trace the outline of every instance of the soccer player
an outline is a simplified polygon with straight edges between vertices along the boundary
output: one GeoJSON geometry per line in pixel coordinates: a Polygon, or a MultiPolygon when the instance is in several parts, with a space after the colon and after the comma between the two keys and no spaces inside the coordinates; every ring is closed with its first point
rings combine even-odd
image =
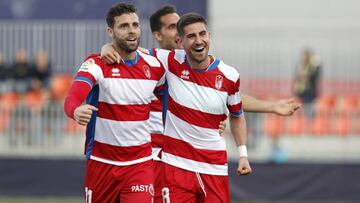
{"type": "Polygon", "coordinates": [[[156,55],[162,62],[167,69],[166,76],[169,88],[169,102],[167,112],[163,142],[162,160],[165,164],[162,169],[162,176],[161,186],[163,190],[165,199],[169,199],[173,202],[230,202],[230,198],[227,171],[227,159],[225,147],[225,140],[217,132],[218,124],[227,117],[230,111],[230,125],[232,133],[239,148],[239,156],[238,175],[250,174],[251,170],[247,157],[246,144],[246,124],[243,112],[239,89],[240,85],[239,75],[235,69],[208,54],[210,42],[210,37],[205,19],[196,14],[183,15],[177,25],[180,38],[180,43],[184,49],[171,51],[157,50],[156,55]]]}
{"type": "Polygon", "coordinates": [[[152,202],[154,193],[153,182],[154,176],[149,126],[150,101],[153,94],[162,91],[165,75],[165,70],[163,66],[156,58],[137,51],[140,38],[140,26],[136,8],[129,4],[122,3],[112,6],[107,15],[108,34],[112,37],[112,42],[117,52],[123,60],[120,64],[107,65],[102,62],[99,55],[90,55],[80,68],[65,100],[64,107],[66,114],[81,125],[87,125],[85,149],[87,160],[85,182],[86,202],[142,202],[147,203],[152,202]],[[87,104],[81,105],[85,98],[87,104]]]}
{"type": "Polygon", "coordinates": [[[230,193],[228,179],[227,157],[224,138],[218,135],[217,129],[219,122],[223,120],[229,115],[231,131],[239,150],[239,158],[237,171],[239,175],[246,175],[252,172],[247,158],[246,145],[246,125],[240,93],[240,77],[236,69],[227,65],[222,61],[208,54],[210,46],[210,34],[207,29],[207,22],[201,15],[190,13],[182,16],[177,24],[177,29],[180,39],[180,43],[184,49],[170,51],[158,50],[157,56],[167,69],[166,75],[169,91],[169,97],[163,142],[162,160],[165,164],[162,169],[163,177],[161,184],[165,199],[168,195],[170,202],[230,202],[230,193]]]}

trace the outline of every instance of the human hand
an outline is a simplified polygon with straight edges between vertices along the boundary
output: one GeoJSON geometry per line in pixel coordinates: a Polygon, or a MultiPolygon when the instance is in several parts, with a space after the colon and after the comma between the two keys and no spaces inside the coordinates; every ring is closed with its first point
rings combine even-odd
{"type": "Polygon", "coordinates": [[[122,59],[120,55],[114,48],[111,44],[106,44],[102,47],[101,52],[101,59],[107,64],[120,63],[120,62],[122,59]]]}
{"type": "Polygon", "coordinates": [[[281,116],[289,116],[291,115],[297,110],[301,107],[301,104],[295,101],[295,99],[291,98],[293,99],[284,99],[275,101],[273,107],[273,113],[274,113],[281,116]]]}
{"type": "Polygon", "coordinates": [[[99,110],[95,107],[91,105],[87,104],[83,105],[82,105],[76,108],[74,112],[74,118],[77,123],[81,125],[86,126],[89,122],[91,118],[93,111],[97,111],[99,110]]]}
{"type": "Polygon", "coordinates": [[[252,170],[248,161],[247,157],[243,156],[241,157],[240,158],[238,164],[237,172],[239,176],[247,175],[251,173],[252,171],[252,170]]]}
{"type": "Polygon", "coordinates": [[[219,125],[219,134],[222,136],[226,128],[226,120],[222,121],[221,121],[219,125]]]}

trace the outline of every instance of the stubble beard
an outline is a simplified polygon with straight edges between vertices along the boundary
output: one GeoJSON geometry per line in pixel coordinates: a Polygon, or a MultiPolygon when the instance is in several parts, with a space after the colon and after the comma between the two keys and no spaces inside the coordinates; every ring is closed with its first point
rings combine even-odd
{"type": "Polygon", "coordinates": [[[199,64],[203,62],[207,59],[208,53],[203,56],[205,57],[197,57],[195,54],[197,53],[193,54],[191,51],[189,54],[187,54],[191,59],[197,63],[199,63],[199,64]]]}
{"type": "Polygon", "coordinates": [[[136,45],[134,46],[129,46],[126,41],[127,40],[119,39],[115,39],[116,44],[118,48],[125,51],[126,52],[130,53],[136,51],[139,45],[140,41],[140,39],[138,39],[136,45]]]}

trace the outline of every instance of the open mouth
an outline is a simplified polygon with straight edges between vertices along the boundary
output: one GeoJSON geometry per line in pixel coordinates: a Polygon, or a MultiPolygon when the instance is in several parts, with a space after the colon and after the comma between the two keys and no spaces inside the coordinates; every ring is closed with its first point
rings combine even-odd
{"type": "Polygon", "coordinates": [[[137,39],[135,38],[129,38],[125,41],[131,42],[134,43],[132,42],[136,42],[137,39]]]}
{"type": "Polygon", "coordinates": [[[194,50],[197,52],[201,52],[206,48],[204,47],[196,47],[194,50]]]}

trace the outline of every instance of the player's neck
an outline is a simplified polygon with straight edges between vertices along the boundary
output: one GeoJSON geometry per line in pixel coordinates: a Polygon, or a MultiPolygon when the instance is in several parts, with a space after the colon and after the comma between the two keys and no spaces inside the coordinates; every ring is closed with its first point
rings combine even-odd
{"type": "Polygon", "coordinates": [[[203,61],[201,62],[194,60],[193,61],[190,57],[186,56],[186,60],[187,60],[192,69],[202,70],[207,69],[211,62],[210,56],[206,56],[208,57],[203,61]]]}
{"type": "Polygon", "coordinates": [[[135,60],[136,58],[136,51],[130,52],[128,52],[122,49],[115,47],[116,51],[118,52],[121,57],[121,59],[126,60],[135,60]]]}

